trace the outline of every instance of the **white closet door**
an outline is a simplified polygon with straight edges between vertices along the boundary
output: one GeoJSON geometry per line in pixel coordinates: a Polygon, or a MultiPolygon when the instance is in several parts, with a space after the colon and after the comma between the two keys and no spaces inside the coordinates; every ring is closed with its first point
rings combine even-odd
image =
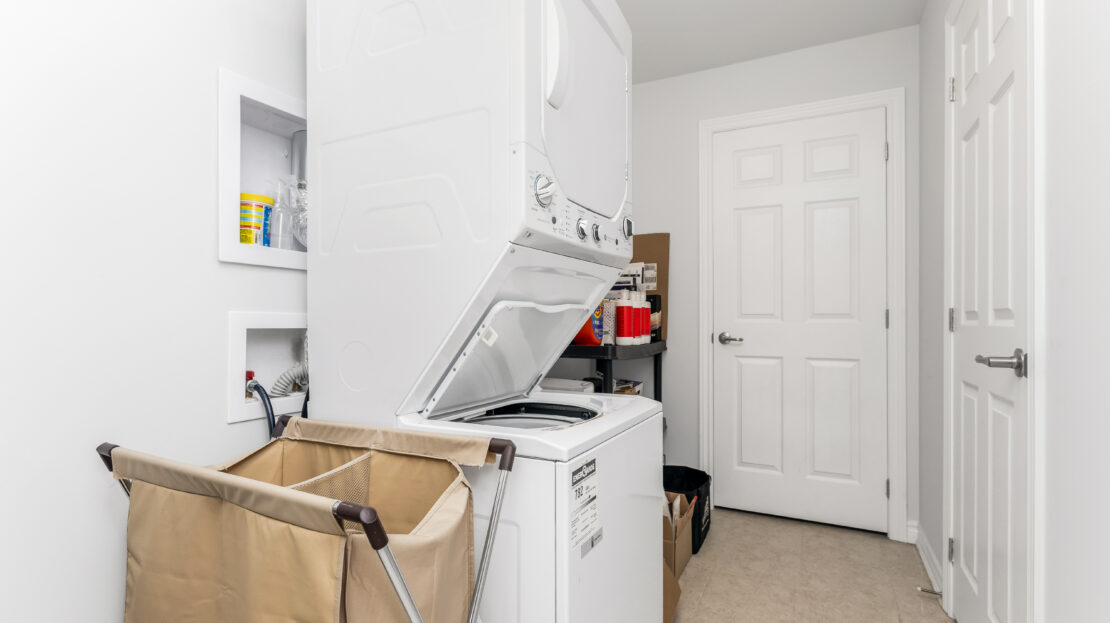
{"type": "Polygon", "coordinates": [[[954,560],[952,564],[954,613],[962,623],[988,622],[1001,623],[1029,621],[1028,583],[1029,381],[1004,368],[990,368],[976,361],[976,356],[1012,356],[1016,348],[1029,349],[1031,325],[1029,318],[1029,202],[1025,172],[1028,168],[1026,39],[1027,3],[1023,0],[966,0],[955,20],[951,52],[956,72],[956,102],[950,104],[953,113],[954,287],[956,326],[953,341],[953,518],[954,560]]]}
{"type": "Polygon", "coordinates": [[[713,144],[714,327],[718,334],[726,333],[744,342],[714,343],[714,477],[716,505],[880,531],[887,530],[886,345],[886,119],[884,107],[718,133],[713,144]]]}

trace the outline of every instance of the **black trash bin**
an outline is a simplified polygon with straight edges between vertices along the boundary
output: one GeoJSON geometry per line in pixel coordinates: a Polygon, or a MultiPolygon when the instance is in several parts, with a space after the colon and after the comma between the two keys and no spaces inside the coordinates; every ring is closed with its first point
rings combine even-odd
{"type": "Polygon", "coordinates": [[[684,494],[689,500],[694,502],[694,511],[692,525],[692,550],[694,554],[698,553],[710,528],[712,504],[710,498],[710,489],[711,477],[703,471],[683,466],[676,466],[664,465],[664,490],[671,492],[684,494]]]}

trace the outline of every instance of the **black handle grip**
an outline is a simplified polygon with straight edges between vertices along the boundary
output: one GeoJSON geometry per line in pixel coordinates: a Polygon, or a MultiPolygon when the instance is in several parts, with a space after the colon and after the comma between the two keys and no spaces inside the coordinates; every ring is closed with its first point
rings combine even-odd
{"type": "Polygon", "coordinates": [[[388,544],[388,538],[385,530],[375,509],[371,507],[347,502],[338,502],[332,512],[336,517],[361,524],[373,549],[380,550],[388,544]]]}
{"type": "Polygon", "coordinates": [[[488,447],[490,451],[501,456],[499,467],[501,470],[508,471],[512,470],[515,459],[516,446],[514,442],[510,440],[497,438],[492,438],[488,447]]]}
{"type": "Polygon", "coordinates": [[[97,452],[109,472],[113,472],[113,464],[111,456],[112,451],[119,446],[118,445],[105,442],[101,444],[97,447],[97,452]]]}
{"type": "Polygon", "coordinates": [[[283,415],[277,418],[276,423],[271,433],[271,437],[275,439],[282,436],[289,422],[293,415],[287,414],[288,415],[283,415]]]}

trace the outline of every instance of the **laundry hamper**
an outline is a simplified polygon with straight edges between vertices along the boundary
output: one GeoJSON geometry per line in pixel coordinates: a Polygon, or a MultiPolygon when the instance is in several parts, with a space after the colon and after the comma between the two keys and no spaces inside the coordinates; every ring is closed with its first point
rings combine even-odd
{"type": "Polygon", "coordinates": [[[218,622],[280,621],[349,623],[418,621],[462,623],[475,618],[488,559],[485,555],[475,577],[471,491],[460,466],[483,466],[490,453],[501,454],[501,476],[485,552],[491,551],[506,480],[516,451],[511,441],[452,436],[363,427],[284,417],[271,442],[246,456],[215,467],[196,467],[102,443],[97,451],[131,497],[127,531],[125,621],[169,623],[177,621],[218,622]]]}

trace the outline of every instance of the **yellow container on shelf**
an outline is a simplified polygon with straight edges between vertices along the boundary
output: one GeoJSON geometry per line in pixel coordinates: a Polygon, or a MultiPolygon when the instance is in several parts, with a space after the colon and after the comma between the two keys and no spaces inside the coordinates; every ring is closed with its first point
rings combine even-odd
{"type": "Polygon", "coordinates": [[[274,206],[274,199],[267,196],[248,193],[240,193],[240,240],[241,244],[263,245],[268,246],[265,239],[268,233],[267,223],[274,206]]]}

